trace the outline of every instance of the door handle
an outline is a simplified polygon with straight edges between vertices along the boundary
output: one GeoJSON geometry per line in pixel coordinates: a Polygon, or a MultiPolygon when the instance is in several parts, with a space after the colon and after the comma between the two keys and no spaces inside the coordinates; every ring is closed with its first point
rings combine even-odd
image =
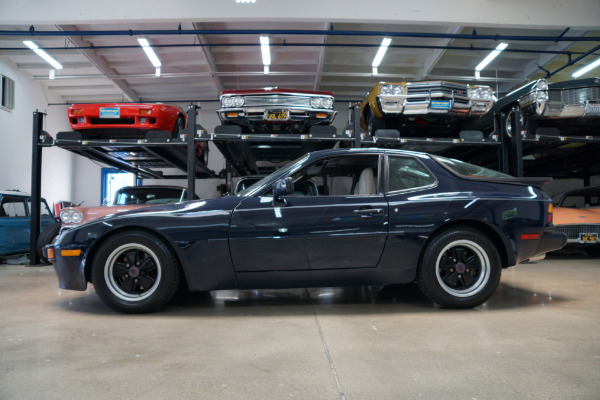
{"type": "Polygon", "coordinates": [[[363,216],[370,216],[383,214],[383,209],[379,208],[362,208],[360,209],[354,210],[353,213],[356,214],[363,216]]]}

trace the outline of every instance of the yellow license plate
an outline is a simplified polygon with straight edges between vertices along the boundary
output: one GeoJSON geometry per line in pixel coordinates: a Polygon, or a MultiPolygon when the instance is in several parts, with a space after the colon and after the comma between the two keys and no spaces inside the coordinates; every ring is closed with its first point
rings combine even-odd
{"type": "Polygon", "coordinates": [[[268,114],[267,119],[270,120],[287,120],[287,111],[269,111],[268,114]]]}
{"type": "Polygon", "coordinates": [[[598,241],[598,234],[594,233],[581,233],[579,236],[579,242],[582,243],[597,243],[598,241]]]}

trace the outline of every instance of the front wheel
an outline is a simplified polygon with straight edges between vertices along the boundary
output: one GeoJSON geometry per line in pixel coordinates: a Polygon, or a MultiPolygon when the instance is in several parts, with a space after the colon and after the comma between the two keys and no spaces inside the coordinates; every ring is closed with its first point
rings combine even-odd
{"type": "Polygon", "coordinates": [[[126,313],[143,313],[155,311],[166,304],[174,295],[178,288],[181,279],[179,264],[176,256],[171,248],[159,238],[149,233],[141,231],[131,231],[116,234],[101,245],[97,252],[93,262],[92,271],[92,280],[95,290],[102,301],[114,310],[126,313]]]}
{"type": "Polygon", "coordinates": [[[366,115],[367,119],[367,128],[371,136],[375,136],[375,132],[380,129],[385,129],[386,127],[385,121],[377,117],[374,112],[370,107],[366,115]]]}
{"type": "Polygon", "coordinates": [[[183,117],[179,116],[177,119],[173,129],[171,133],[171,135],[173,139],[177,139],[182,131],[185,129],[185,121],[183,117]]]}
{"type": "Polygon", "coordinates": [[[453,230],[447,231],[435,236],[427,246],[418,269],[417,282],[421,290],[433,301],[443,307],[452,308],[471,308],[481,305],[494,294],[499,284],[502,266],[498,251],[492,242],[481,232],[468,228],[460,228],[453,230]]]}

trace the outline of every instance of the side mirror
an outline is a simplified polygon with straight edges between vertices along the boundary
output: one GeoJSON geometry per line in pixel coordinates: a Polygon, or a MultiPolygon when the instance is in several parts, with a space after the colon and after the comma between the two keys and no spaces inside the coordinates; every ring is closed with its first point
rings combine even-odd
{"type": "Polygon", "coordinates": [[[281,203],[285,204],[285,200],[280,197],[282,197],[293,193],[294,189],[294,185],[293,180],[290,176],[286,178],[282,179],[276,181],[273,186],[273,201],[274,205],[281,203]]]}

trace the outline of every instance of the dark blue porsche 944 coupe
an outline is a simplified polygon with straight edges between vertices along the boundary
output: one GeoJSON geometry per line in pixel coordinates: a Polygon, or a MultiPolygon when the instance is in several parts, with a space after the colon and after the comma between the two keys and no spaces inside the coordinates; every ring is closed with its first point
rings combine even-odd
{"type": "Polygon", "coordinates": [[[234,196],[208,200],[200,200],[136,210],[96,220],[61,233],[53,245],[46,248],[49,258],[53,258],[61,289],[84,290],[90,281],[102,301],[115,310],[128,313],[150,312],[164,306],[182,285],[193,291],[396,284],[416,281],[423,292],[437,304],[451,308],[470,308],[482,304],[494,294],[499,283],[502,269],[565,245],[567,237],[553,231],[551,200],[539,187],[544,178],[516,178],[460,161],[417,152],[383,149],[338,149],[313,152],[282,168],[234,196]]]}

